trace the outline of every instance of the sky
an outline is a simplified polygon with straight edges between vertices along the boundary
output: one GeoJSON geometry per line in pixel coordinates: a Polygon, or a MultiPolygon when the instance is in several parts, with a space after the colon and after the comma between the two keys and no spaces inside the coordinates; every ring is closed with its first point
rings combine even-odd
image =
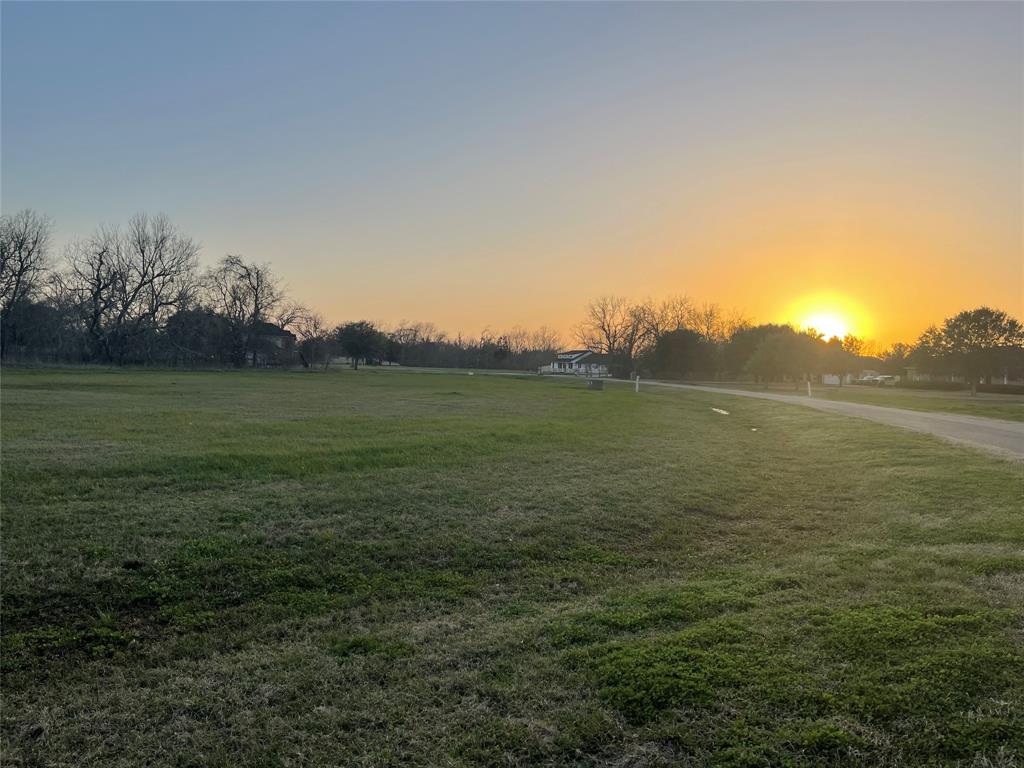
{"type": "Polygon", "coordinates": [[[333,320],[430,321],[454,333],[549,325],[569,336],[590,298],[611,293],[639,300],[681,294],[739,309],[757,321],[839,320],[851,331],[884,343],[913,340],[926,326],[960,310],[986,304],[1024,316],[1024,4],[1018,3],[193,3],[3,3],[0,108],[0,202],[5,213],[30,206],[54,219],[57,246],[140,211],[163,212],[201,244],[204,265],[231,253],[271,264],[295,297],[333,320]]]}

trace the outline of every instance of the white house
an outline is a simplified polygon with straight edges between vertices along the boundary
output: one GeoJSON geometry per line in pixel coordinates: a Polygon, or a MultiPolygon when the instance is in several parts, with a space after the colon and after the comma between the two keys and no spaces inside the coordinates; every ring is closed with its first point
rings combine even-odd
{"type": "Polygon", "coordinates": [[[553,362],[540,367],[539,372],[543,374],[568,374],[592,377],[609,377],[608,356],[584,349],[585,350],[572,350],[557,353],[556,358],[553,362]]]}
{"type": "Polygon", "coordinates": [[[876,370],[864,369],[859,374],[847,373],[843,374],[827,373],[821,375],[820,380],[822,385],[835,385],[859,383],[863,384],[867,383],[879,385],[892,385],[900,381],[901,377],[882,374],[876,370]]]}

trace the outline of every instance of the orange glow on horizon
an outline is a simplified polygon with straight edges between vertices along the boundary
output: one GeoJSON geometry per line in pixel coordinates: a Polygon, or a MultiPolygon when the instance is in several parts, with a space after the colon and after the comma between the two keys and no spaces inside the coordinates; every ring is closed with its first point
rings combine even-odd
{"type": "Polygon", "coordinates": [[[852,335],[869,340],[873,331],[873,324],[869,315],[856,301],[842,294],[826,292],[804,296],[794,301],[786,309],[783,320],[792,324],[800,330],[812,329],[823,335],[825,339],[836,337],[842,338],[848,335],[852,335]]]}
{"type": "Polygon", "coordinates": [[[824,339],[830,339],[834,337],[843,338],[850,333],[849,325],[845,319],[838,315],[830,313],[820,313],[808,317],[802,324],[805,329],[812,329],[823,335],[824,339]]]}

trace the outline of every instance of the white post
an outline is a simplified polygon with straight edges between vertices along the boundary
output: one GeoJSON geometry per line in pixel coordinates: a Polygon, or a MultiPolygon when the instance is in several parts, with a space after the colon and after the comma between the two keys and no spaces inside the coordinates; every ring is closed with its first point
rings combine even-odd
{"type": "Polygon", "coordinates": [[[809,379],[807,381],[807,394],[810,398],[812,396],[811,385],[811,383],[809,379]]]}
{"type": "Polygon", "coordinates": [[[638,393],[639,391],[640,379],[639,375],[637,375],[635,381],[635,392],[638,393]]]}

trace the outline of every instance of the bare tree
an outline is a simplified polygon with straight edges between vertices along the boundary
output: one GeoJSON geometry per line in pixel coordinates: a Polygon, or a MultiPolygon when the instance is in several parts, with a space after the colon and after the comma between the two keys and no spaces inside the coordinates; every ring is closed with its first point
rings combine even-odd
{"type": "Polygon", "coordinates": [[[403,320],[399,327],[390,332],[390,336],[399,346],[411,346],[420,342],[420,334],[416,324],[410,324],[403,320]]]}
{"type": "Polygon", "coordinates": [[[650,300],[635,305],[620,297],[602,297],[588,306],[588,317],[577,330],[577,339],[592,349],[608,354],[613,360],[612,365],[622,372],[635,372],[637,359],[653,347],[660,334],[681,326],[684,309],[689,305],[685,298],[674,298],[658,306],[650,300]]]}
{"type": "Polygon", "coordinates": [[[0,358],[6,353],[8,331],[16,308],[36,295],[42,286],[47,264],[52,225],[47,217],[28,209],[13,214],[0,216],[0,358]]]}
{"type": "Polygon", "coordinates": [[[727,342],[735,334],[753,327],[753,322],[749,316],[742,310],[733,308],[727,311],[723,319],[722,329],[724,336],[721,343],[727,342]]]}
{"type": "Polygon", "coordinates": [[[0,307],[5,313],[15,304],[32,296],[40,287],[42,276],[46,268],[52,225],[48,218],[29,209],[25,209],[15,214],[0,216],[0,307]]]}
{"type": "Polygon", "coordinates": [[[693,302],[686,296],[679,295],[669,297],[661,302],[657,307],[652,307],[651,314],[651,332],[656,337],[668,332],[687,327],[687,321],[693,309],[693,302]]]}
{"type": "Polygon", "coordinates": [[[330,362],[334,333],[320,313],[306,311],[296,317],[291,326],[298,337],[298,353],[303,366],[307,368],[316,365],[322,364],[325,370],[330,362]]]}
{"type": "Polygon", "coordinates": [[[722,310],[717,303],[706,302],[692,308],[687,321],[688,327],[695,331],[706,341],[714,343],[724,341],[727,337],[725,330],[725,323],[722,310]]]}
{"type": "Polygon", "coordinates": [[[575,338],[587,348],[612,356],[618,368],[632,371],[636,358],[655,341],[659,325],[657,309],[649,302],[642,304],[631,304],[623,297],[605,296],[592,301],[588,307],[586,319],[575,329],[575,338]]]}
{"type": "Polygon", "coordinates": [[[699,333],[706,341],[717,344],[723,344],[727,341],[738,331],[751,327],[751,321],[740,311],[735,309],[727,310],[722,308],[719,304],[711,302],[704,302],[698,306],[694,305],[690,307],[685,320],[685,326],[699,333]]]}
{"type": "Polygon", "coordinates": [[[520,355],[526,352],[529,348],[530,335],[528,331],[520,326],[515,326],[502,335],[510,354],[514,355],[520,355]]]}
{"type": "Polygon", "coordinates": [[[616,296],[603,296],[594,300],[588,305],[585,319],[574,330],[574,336],[579,343],[588,349],[607,354],[614,354],[620,352],[631,320],[629,303],[625,298],[616,296]]]}
{"type": "Polygon", "coordinates": [[[688,327],[689,319],[693,311],[693,305],[688,297],[676,295],[656,303],[650,299],[629,307],[628,312],[629,322],[626,329],[624,347],[629,351],[632,358],[636,358],[653,349],[659,337],[677,330],[688,327]]]}
{"type": "Polygon", "coordinates": [[[123,363],[132,342],[163,325],[169,316],[192,301],[197,288],[196,273],[198,244],[178,231],[165,215],[138,214],[131,219],[126,231],[103,227],[88,239],[71,244],[67,251],[68,271],[59,284],[60,290],[73,300],[87,332],[101,358],[111,362],[123,363]]]}
{"type": "Polygon", "coordinates": [[[293,301],[282,301],[276,308],[273,314],[273,322],[283,329],[288,330],[297,331],[300,325],[309,321],[312,313],[308,308],[303,305],[293,301]]]}
{"type": "Polygon", "coordinates": [[[642,304],[629,305],[626,312],[626,322],[622,329],[621,356],[632,372],[635,367],[634,363],[639,356],[652,347],[657,338],[651,318],[656,316],[657,311],[649,300],[642,304]]]}
{"type": "Polygon", "coordinates": [[[231,327],[234,347],[233,357],[236,365],[245,365],[251,353],[254,366],[256,362],[255,339],[260,324],[267,322],[284,303],[286,295],[284,289],[267,264],[260,265],[247,263],[239,255],[228,255],[215,267],[207,272],[204,279],[206,298],[212,309],[227,319],[231,327]]]}
{"type": "Polygon", "coordinates": [[[545,326],[542,326],[530,333],[528,345],[531,349],[544,352],[553,352],[558,350],[561,345],[561,338],[558,332],[545,326]]]}
{"type": "Polygon", "coordinates": [[[428,343],[439,343],[445,341],[447,337],[447,333],[437,328],[435,324],[431,322],[421,322],[416,324],[416,330],[419,335],[421,341],[428,343]]]}
{"type": "Polygon", "coordinates": [[[113,316],[115,275],[117,264],[121,259],[120,244],[116,230],[101,228],[88,239],[74,242],[67,246],[65,256],[68,266],[67,274],[57,276],[54,282],[54,292],[62,297],[66,304],[75,306],[80,319],[96,353],[109,359],[109,346],[106,342],[108,320],[113,316]]]}
{"type": "Polygon", "coordinates": [[[594,301],[588,306],[586,319],[575,329],[575,339],[590,349],[611,355],[614,365],[621,371],[635,371],[638,359],[652,351],[660,336],[685,328],[695,332],[717,350],[736,332],[749,326],[749,321],[740,311],[724,311],[718,304],[710,303],[695,305],[687,296],[671,296],[658,303],[649,299],[636,305],[621,297],[605,296],[594,301]]]}

